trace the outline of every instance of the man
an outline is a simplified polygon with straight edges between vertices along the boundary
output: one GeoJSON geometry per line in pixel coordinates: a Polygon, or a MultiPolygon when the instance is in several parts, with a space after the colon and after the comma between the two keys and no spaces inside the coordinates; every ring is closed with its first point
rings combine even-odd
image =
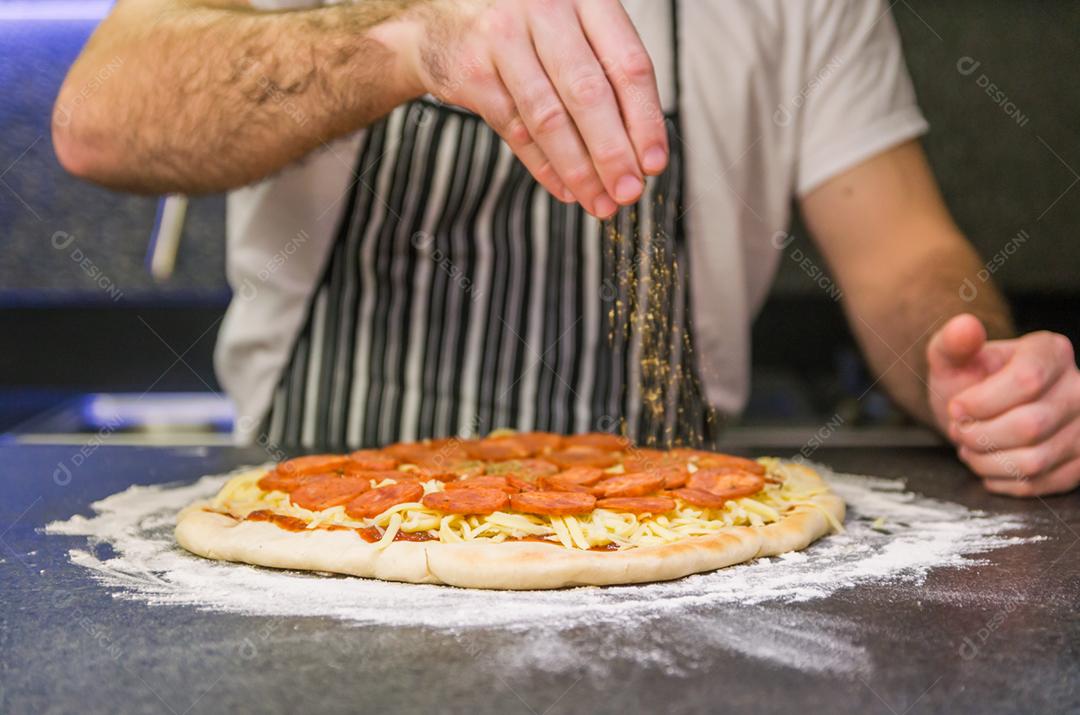
{"type": "Polygon", "coordinates": [[[736,413],[745,402],[749,377],[749,326],[776,268],[793,193],[842,290],[850,322],[871,366],[898,403],[945,434],[991,492],[1021,496],[1066,492],[1080,483],[1080,380],[1069,340],[1046,332],[1014,338],[1006,306],[992,285],[961,292],[981,263],[946,211],[917,139],[927,128],[915,102],[892,18],[882,0],[624,0],[370,0],[313,9],[314,0],[253,0],[260,12],[240,0],[119,0],[72,69],[57,103],[65,107],[105,62],[122,68],[53,128],[57,155],[70,172],[111,187],[152,193],[229,191],[229,277],[235,291],[216,354],[220,378],[238,404],[240,433],[309,445],[360,445],[503,426],[578,431],[624,423],[637,436],[709,437],[709,412],[736,413]],[[632,278],[659,268],[667,293],[646,296],[632,278]],[[652,360],[647,342],[658,334],[667,339],[662,360],[652,360]]]}

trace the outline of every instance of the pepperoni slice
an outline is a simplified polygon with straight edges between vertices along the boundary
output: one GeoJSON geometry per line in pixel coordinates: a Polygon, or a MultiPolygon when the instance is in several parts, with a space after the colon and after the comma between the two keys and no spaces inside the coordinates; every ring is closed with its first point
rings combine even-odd
{"type": "Polygon", "coordinates": [[[349,463],[344,469],[346,474],[355,471],[382,471],[395,469],[398,465],[398,460],[391,455],[385,454],[381,450],[358,450],[348,455],[349,463]]]}
{"type": "Polygon", "coordinates": [[[559,474],[544,476],[539,479],[537,483],[540,490],[556,492],[570,492],[577,493],[592,494],[592,488],[574,481],[562,478],[559,474]]]}
{"type": "Polygon", "coordinates": [[[562,516],[589,513],[595,507],[596,501],[595,497],[590,494],[567,492],[537,491],[511,495],[510,500],[511,508],[519,512],[542,515],[562,516]]]}
{"type": "Polygon", "coordinates": [[[561,472],[557,475],[560,479],[587,486],[593,486],[608,475],[602,469],[594,467],[572,467],[561,472]]]}
{"type": "Polygon", "coordinates": [[[618,512],[626,512],[638,514],[646,513],[659,514],[665,513],[674,509],[676,505],[675,501],[668,497],[656,496],[648,497],[621,497],[598,499],[595,507],[618,512]]]}
{"type": "Polygon", "coordinates": [[[548,452],[559,449],[563,443],[563,438],[561,435],[544,432],[529,432],[514,435],[515,439],[527,447],[532,454],[542,455],[548,452]]]}
{"type": "Polygon", "coordinates": [[[609,478],[593,487],[593,492],[596,496],[609,498],[620,497],[641,497],[652,493],[664,487],[665,479],[663,475],[646,473],[637,473],[635,474],[626,474],[609,478]]]}
{"type": "Polygon", "coordinates": [[[761,475],[765,474],[766,470],[764,466],[753,460],[732,455],[698,450],[674,450],[672,452],[685,453],[695,460],[698,467],[711,468],[730,468],[761,475]]]}
{"type": "Polygon", "coordinates": [[[735,469],[757,475],[763,475],[767,472],[765,466],[753,460],[743,458],[729,455],[714,455],[714,456],[703,458],[698,461],[698,466],[706,468],[724,468],[735,469]]]}
{"type": "Polygon", "coordinates": [[[446,483],[445,489],[449,491],[458,490],[481,489],[492,489],[502,491],[505,493],[514,493],[520,490],[510,486],[507,478],[503,476],[487,475],[483,475],[446,483]]]}
{"type": "Polygon", "coordinates": [[[424,442],[431,449],[441,453],[450,457],[464,459],[467,455],[464,445],[472,440],[465,440],[459,437],[454,436],[441,438],[431,439],[424,442]]]}
{"type": "Polygon", "coordinates": [[[667,466],[646,470],[646,473],[663,477],[665,489],[676,489],[685,486],[690,475],[685,466],[667,466]]]}
{"type": "Polygon", "coordinates": [[[415,464],[423,460],[440,458],[447,462],[468,458],[463,441],[457,438],[445,438],[436,440],[428,440],[420,442],[404,442],[393,444],[383,448],[382,452],[395,458],[404,463],[415,464]]]}
{"type": "Polygon", "coordinates": [[[485,474],[487,470],[487,466],[485,462],[478,460],[460,460],[451,465],[451,471],[462,477],[468,477],[479,476],[485,474]]]}
{"type": "Polygon", "coordinates": [[[410,469],[400,473],[424,481],[434,479],[445,482],[454,481],[460,478],[484,474],[484,464],[473,461],[464,461],[456,458],[451,460],[436,459],[432,460],[422,460],[416,465],[417,469],[410,469]]]}
{"type": "Polygon", "coordinates": [[[606,452],[627,450],[632,444],[628,438],[618,435],[600,432],[590,433],[571,435],[564,438],[563,443],[566,447],[577,446],[591,447],[606,452]]]}
{"type": "Polygon", "coordinates": [[[395,470],[381,470],[379,471],[359,471],[351,473],[346,473],[345,476],[363,478],[378,483],[388,479],[392,479],[396,481],[419,481],[418,477],[414,475],[414,472],[395,470]]]}
{"type": "Polygon", "coordinates": [[[575,467],[553,475],[540,476],[539,483],[542,489],[557,491],[592,493],[590,487],[596,484],[607,475],[603,470],[593,467],[575,467]]]}
{"type": "Polygon", "coordinates": [[[298,457],[279,463],[275,470],[284,475],[295,475],[322,474],[332,472],[341,472],[349,462],[349,458],[343,455],[321,454],[298,457]]]}
{"type": "Polygon", "coordinates": [[[642,472],[670,466],[685,466],[687,460],[665,451],[647,448],[632,448],[623,460],[624,466],[628,472],[642,472]]]}
{"type": "Polygon", "coordinates": [[[539,487],[531,481],[524,479],[512,474],[510,474],[505,477],[508,485],[513,488],[515,492],[538,491],[539,487]]]}
{"type": "Polygon", "coordinates": [[[421,460],[415,463],[422,471],[433,474],[452,474],[456,477],[469,477],[484,474],[486,467],[484,463],[480,461],[455,457],[451,458],[444,458],[438,454],[432,458],[421,460]]]}
{"type": "Polygon", "coordinates": [[[346,504],[345,510],[348,515],[354,518],[373,518],[390,508],[399,504],[417,501],[423,496],[424,490],[421,484],[410,481],[372,489],[355,498],[346,504]]]}
{"type": "Polygon", "coordinates": [[[453,471],[446,471],[424,468],[415,469],[407,472],[399,472],[399,474],[406,474],[404,478],[423,482],[424,481],[437,480],[445,483],[455,481],[459,479],[460,475],[453,471]]]}
{"type": "Polygon", "coordinates": [[[627,474],[647,474],[651,476],[660,477],[664,480],[663,488],[670,489],[680,488],[684,486],[689,476],[689,472],[685,464],[677,465],[659,465],[655,463],[649,464],[646,468],[632,470],[630,466],[634,462],[624,462],[624,466],[627,474]]]}
{"type": "Polygon", "coordinates": [[[543,459],[521,459],[496,462],[487,465],[486,470],[487,474],[503,474],[512,473],[524,479],[534,479],[540,476],[554,474],[561,470],[557,466],[543,459]]]}
{"type": "Polygon", "coordinates": [[[435,457],[436,449],[432,448],[429,444],[421,443],[396,443],[383,448],[382,452],[396,459],[401,463],[415,464],[418,461],[435,457]]]}
{"type": "Polygon", "coordinates": [[[688,488],[710,492],[726,499],[735,499],[755,494],[764,488],[765,480],[761,475],[725,468],[709,468],[699,470],[688,478],[687,484],[688,488]]]}
{"type": "Polygon", "coordinates": [[[446,513],[463,514],[490,514],[507,508],[510,498],[505,492],[498,489],[484,488],[464,488],[430,493],[424,496],[422,502],[424,506],[434,510],[446,513]]]}
{"type": "Polygon", "coordinates": [[[486,461],[499,461],[526,458],[532,456],[532,450],[524,443],[513,436],[483,439],[464,445],[465,450],[471,458],[486,461]]]}
{"type": "Polygon", "coordinates": [[[316,480],[326,477],[334,477],[338,476],[336,472],[297,475],[286,473],[282,473],[275,470],[260,479],[257,484],[263,491],[276,491],[291,492],[309,481],[316,480]]]}
{"type": "Polygon", "coordinates": [[[726,498],[708,491],[688,487],[675,490],[672,494],[693,505],[706,508],[721,508],[727,500],[726,498]]]}
{"type": "Polygon", "coordinates": [[[549,453],[545,458],[564,469],[577,466],[586,466],[600,468],[611,467],[619,461],[618,457],[605,450],[590,446],[578,445],[573,445],[560,450],[549,453]]]}
{"type": "Polygon", "coordinates": [[[290,500],[299,507],[313,511],[317,511],[345,504],[370,489],[369,479],[357,477],[349,477],[329,476],[310,481],[297,488],[290,493],[290,500]]]}

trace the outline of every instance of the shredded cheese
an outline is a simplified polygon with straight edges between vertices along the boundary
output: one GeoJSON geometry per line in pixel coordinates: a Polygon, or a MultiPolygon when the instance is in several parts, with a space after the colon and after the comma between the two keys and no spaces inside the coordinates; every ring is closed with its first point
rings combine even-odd
{"type": "MultiPolygon", "coordinates": [[[[825,492],[799,465],[786,464],[775,458],[763,458],[758,461],[767,468],[769,476],[780,483],[768,483],[763,490],[753,496],[727,501],[721,509],[706,509],[676,500],[676,509],[666,514],[654,515],[617,512],[599,508],[586,515],[557,517],[503,512],[482,516],[445,514],[426,508],[419,501],[399,504],[370,519],[349,517],[343,505],[315,512],[292,504],[287,493],[279,491],[265,492],[256,484],[264,473],[257,470],[236,476],[222,488],[211,506],[242,518],[253,511],[268,509],[276,513],[305,520],[309,528],[344,527],[359,529],[376,528],[381,535],[375,546],[385,548],[398,533],[426,533],[444,543],[460,543],[474,541],[501,541],[531,538],[547,539],[568,548],[585,550],[614,544],[622,548],[659,545],[717,533],[737,526],[759,526],[779,521],[794,508],[804,505],[820,508],[834,530],[842,531],[843,527],[830,513],[813,502],[813,497],[825,492]]],[[[423,483],[425,494],[442,490],[444,486],[438,479],[423,483]]],[[[384,479],[371,487],[393,483],[393,479],[384,479]]],[[[608,471],[621,472],[621,465],[608,471]]]]}
{"type": "Polygon", "coordinates": [[[399,513],[395,513],[389,519],[385,530],[379,541],[374,544],[377,549],[384,549],[392,543],[398,532],[403,519],[399,513]]]}

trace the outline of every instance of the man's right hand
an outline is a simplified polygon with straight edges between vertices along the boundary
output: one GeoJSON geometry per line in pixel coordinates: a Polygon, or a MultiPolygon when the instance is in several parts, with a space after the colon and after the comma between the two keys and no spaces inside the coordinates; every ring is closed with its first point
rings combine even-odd
{"type": "Polygon", "coordinates": [[[577,202],[594,215],[605,219],[641,197],[644,176],[660,174],[668,164],[669,146],[652,62],[619,0],[434,0],[416,6],[414,11],[373,29],[372,36],[402,51],[403,72],[416,89],[475,112],[499,133],[538,181],[557,198],[577,202]]]}

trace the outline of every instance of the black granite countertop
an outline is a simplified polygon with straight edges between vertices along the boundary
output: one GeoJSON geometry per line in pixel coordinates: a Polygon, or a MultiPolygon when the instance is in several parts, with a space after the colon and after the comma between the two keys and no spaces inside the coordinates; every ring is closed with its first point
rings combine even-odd
{"type": "MultiPolygon", "coordinates": [[[[169,483],[264,460],[262,453],[237,449],[165,449],[95,446],[80,447],[3,446],[0,455],[0,712],[154,712],[175,713],[263,711],[539,713],[578,712],[694,712],[1027,713],[1080,712],[1080,494],[1026,502],[990,496],[942,449],[821,449],[814,457],[841,470],[905,478],[913,491],[990,512],[1026,515],[1020,533],[1046,537],[985,554],[982,565],[932,570],[924,584],[860,585],[808,602],[754,605],[797,627],[800,618],[842,617],[868,626],[852,636],[867,668],[839,672],[784,666],[714,644],[681,643],[697,649],[698,667],[676,675],[659,666],[619,659],[620,643],[630,644],[672,624],[654,620],[626,633],[571,633],[569,644],[585,657],[611,661],[611,668],[576,672],[534,665],[525,669],[482,656],[509,634],[481,629],[454,634],[427,629],[350,626],[329,618],[266,618],[120,600],[65,555],[82,538],[42,534],[43,524],[90,511],[88,504],[133,484],[169,483]]],[[[730,605],[716,617],[738,617],[730,605]]]]}

